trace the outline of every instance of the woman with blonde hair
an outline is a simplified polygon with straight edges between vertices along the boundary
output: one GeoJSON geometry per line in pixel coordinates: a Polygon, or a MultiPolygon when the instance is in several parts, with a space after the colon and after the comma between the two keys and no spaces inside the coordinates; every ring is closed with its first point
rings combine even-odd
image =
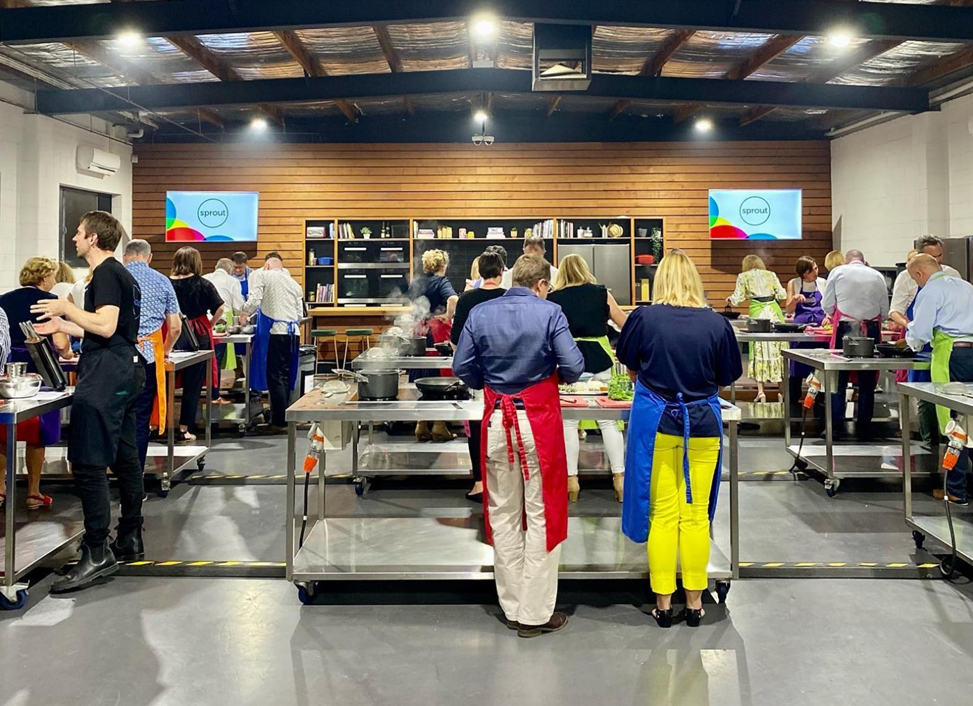
{"type": "Polygon", "coordinates": [[[846,264],[845,258],[844,254],[839,251],[831,251],[826,256],[824,262],[825,267],[829,274],[837,268],[846,264]]]}
{"type": "MultiPolygon", "coordinates": [[[[585,372],[606,383],[610,382],[614,357],[608,338],[608,320],[612,320],[620,329],[628,318],[606,287],[597,283],[586,262],[580,255],[572,254],[561,259],[553,289],[546,298],[561,307],[568,321],[570,332],[585,360],[585,372]]],[[[601,431],[613,478],[613,484],[616,500],[622,501],[624,477],[624,440],[616,422],[612,420],[598,420],[597,425],[601,431]]],[[[579,420],[564,420],[565,439],[568,467],[568,493],[570,502],[576,502],[579,496],[578,465],[580,450],[578,434],[579,420]]]]}
{"type": "MultiPolygon", "coordinates": [[[[449,259],[448,253],[440,249],[433,249],[423,252],[421,260],[424,274],[413,278],[408,295],[413,304],[413,313],[416,323],[415,335],[427,337],[427,347],[450,340],[451,324],[455,313],[458,296],[451,282],[446,276],[449,259]]],[[[449,441],[455,438],[443,421],[434,421],[431,432],[427,421],[419,421],[416,427],[415,434],[418,441],[449,441]]],[[[410,381],[429,375],[428,371],[410,370],[409,377],[410,381]]]]}
{"type": "MultiPolygon", "coordinates": [[[[776,274],[767,269],[762,259],[756,255],[748,255],[743,260],[741,273],[737,279],[734,293],[726,299],[730,305],[737,306],[746,300],[750,300],[749,315],[752,319],[784,322],[784,315],[778,302],[786,299],[787,295],[776,274]]],[[[783,361],[781,352],[786,344],[771,342],[756,342],[750,344],[748,375],[757,382],[758,392],[754,402],[766,402],[765,383],[781,383],[783,375],[783,361]]]]}
{"type": "Polygon", "coordinates": [[[61,299],[67,299],[77,281],[73,270],[68,263],[62,261],[58,263],[58,268],[55,276],[56,282],[51,292],[61,299]]]}
{"type": "MultiPolygon", "coordinates": [[[[20,327],[21,322],[41,323],[37,316],[31,313],[31,307],[41,301],[57,298],[51,291],[55,285],[58,265],[55,261],[42,257],[33,257],[26,262],[19,275],[20,287],[0,296],[0,308],[4,311],[9,322],[10,352],[8,362],[26,363],[28,372],[34,373],[38,372],[26,347],[25,336],[20,327]]],[[[26,462],[28,475],[27,508],[31,510],[51,508],[52,499],[40,492],[41,474],[45,460],[45,447],[61,442],[60,411],[47,413],[18,425],[18,439],[27,443],[26,462]]],[[[5,503],[6,492],[5,479],[5,452],[6,428],[0,425],[0,507],[5,503]]],[[[68,335],[57,332],[50,337],[50,342],[62,357],[73,358],[68,335]]]]}
{"type": "Polygon", "coordinates": [[[671,600],[676,588],[677,553],[681,564],[686,601],[685,620],[690,627],[698,626],[703,615],[701,594],[708,588],[709,530],[715,511],[721,472],[722,420],[718,391],[743,374],[735,333],[727,320],[708,307],[697,270],[688,255],[670,252],[661,262],[655,277],[652,306],[640,307],[630,314],[616,346],[617,359],[627,366],[636,384],[628,431],[622,524],[624,534],[637,543],[647,542],[650,582],[658,600],[652,614],[661,628],[673,625],[671,600]]]}

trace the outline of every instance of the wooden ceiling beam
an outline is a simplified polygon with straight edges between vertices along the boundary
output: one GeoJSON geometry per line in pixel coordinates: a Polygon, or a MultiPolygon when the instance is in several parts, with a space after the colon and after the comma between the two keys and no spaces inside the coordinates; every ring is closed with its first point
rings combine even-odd
{"type": "MultiPolygon", "coordinates": [[[[692,38],[696,30],[675,30],[669,34],[660,47],[654,54],[646,59],[639,71],[638,76],[660,76],[664,66],[681,47],[692,38]]],[[[632,102],[627,100],[619,100],[614,105],[610,113],[609,119],[613,120],[625,110],[632,102]]]]}
{"type": "MultiPolygon", "coordinates": [[[[815,84],[825,84],[860,65],[902,44],[899,40],[872,40],[849,52],[845,55],[821,68],[814,71],[800,83],[815,84]]],[[[758,106],[745,114],[740,120],[741,127],[750,124],[774,112],[778,106],[758,106]]]]}
{"type": "MultiPolygon", "coordinates": [[[[272,32],[281,44],[302,68],[307,76],[315,77],[328,75],[328,73],[318,58],[314,56],[294,31],[288,30],[281,30],[272,32]]],[[[350,122],[357,122],[358,113],[354,105],[345,99],[336,99],[334,103],[350,122]]]]}
{"type": "MultiPolygon", "coordinates": [[[[373,26],[372,28],[375,34],[387,63],[392,73],[399,73],[403,71],[403,65],[400,57],[392,42],[391,38],[386,28],[382,26],[373,26]]],[[[415,108],[411,97],[404,97],[403,100],[405,107],[409,115],[415,115],[415,108]]]]}
{"type": "MultiPolygon", "coordinates": [[[[723,78],[729,80],[744,80],[802,40],[803,37],[795,35],[777,35],[766,42],[746,60],[726,73],[723,78]]],[[[674,120],[677,124],[684,121],[701,110],[705,104],[694,103],[681,106],[675,111],[674,120]]]]}

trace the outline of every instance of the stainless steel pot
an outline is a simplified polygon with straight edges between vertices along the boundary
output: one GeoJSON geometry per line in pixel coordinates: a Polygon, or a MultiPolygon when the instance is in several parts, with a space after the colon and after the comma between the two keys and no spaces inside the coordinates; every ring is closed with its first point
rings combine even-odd
{"type": "Polygon", "coordinates": [[[869,337],[857,336],[844,336],[842,340],[842,352],[845,357],[854,358],[869,358],[874,356],[875,350],[875,340],[869,337]]]}
{"type": "Polygon", "coordinates": [[[424,356],[426,351],[426,337],[409,337],[392,334],[382,334],[379,339],[380,346],[383,348],[396,351],[398,355],[410,357],[424,356]]]}
{"type": "Polygon", "coordinates": [[[747,324],[747,330],[751,333],[770,333],[772,330],[772,321],[768,319],[750,319],[747,324]]]}
{"type": "Polygon", "coordinates": [[[355,375],[358,382],[358,397],[362,400],[396,399],[398,394],[399,374],[397,370],[378,370],[361,373],[355,375]]]}

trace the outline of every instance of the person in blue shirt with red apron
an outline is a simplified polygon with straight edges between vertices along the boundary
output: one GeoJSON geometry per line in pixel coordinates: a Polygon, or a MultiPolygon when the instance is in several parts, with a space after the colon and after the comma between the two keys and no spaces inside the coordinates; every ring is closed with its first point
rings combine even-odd
{"type": "Polygon", "coordinates": [[[97,211],[84,214],[74,239],[78,254],[87,261],[93,275],[85,293],[83,310],[66,300],[41,300],[31,310],[46,320],[37,331],[46,335],[58,332],[84,338],[69,427],[68,456],[82,505],[85,532],[82,540],[80,561],[50,586],[53,594],[84,588],[118,570],[118,560],[136,560],[144,555],[141,532],[142,524],[143,477],[136,440],[136,408],[145,377],[144,360],[136,348],[142,295],[136,280],[113,255],[124,233],[121,224],[108,213],[97,211]],[[107,472],[109,465],[118,484],[122,509],[115,540],[109,547],[111,509],[107,472]]]}
{"type": "Polygon", "coordinates": [[[676,589],[677,553],[686,597],[686,624],[696,627],[702,618],[702,592],[708,588],[707,568],[710,550],[710,527],[715,511],[721,474],[722,416],[718,391],[744,374],[736,337],[728,321],[707,306],[700,278],[693,262],[682,252],[671,252],[662,259],[654,280],[653,305],[636,309],[629,316],[617,342],[616,356],[637,383],[629,422],[622,513],[622,532],[634,542],[647,543],[650,580],[657,602],[652,614],[661,628],[673,625],[671,598],[676,589]]]}
{"type": "MultiPolygon", "coordinates": [[[[919,352],[928,343],[932,344],[930,375],[932,383],[973,382],[973,285],[957,277],[948,276],[934,257],[920,253],[909,262],[908,271],[920,288],[915,304],[913,321],[907,327],[905,340],[910,348],[919,352]]],[[[954,467],[947,473],[946,490],[937,488],[933,493],[937,500],[947,499],[951,502],[962,505],[969,504],[970,480],[969,442],[954,467]]],[[[940,433],[947,434],[951,424],[959,424],[968,435],[971,430],[971,417],[952,421],[948,408],[936,407],[940,433]]]]}
{"type": "Polygon", "coordinates": [[[520,637],[533,637],[562,629],[567,622],[567,615],[555,611],[560,545],[567,537],[567,466],[558,382],[575,383],[584,371],[584,359],[571,335],[567,320],[558,305],[545,301],[550,288],[550,265],[538,256],[522,256],[515,265],[512,276],[513,287],[502,296],[473,307],[457,343],[452,371],[473,389],[484,389],[482,457],[485,472],[483,494],[487,535],[494,545],[494,570],[499,600],[509,628],[517,630],[520,637]]]}

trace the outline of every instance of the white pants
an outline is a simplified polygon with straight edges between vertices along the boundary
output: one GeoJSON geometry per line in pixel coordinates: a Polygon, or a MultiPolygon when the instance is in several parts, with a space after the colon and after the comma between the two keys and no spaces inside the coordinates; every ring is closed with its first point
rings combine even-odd
{"type": "MultiPolygon", "coordinates": [[[[624,456],[625,444],[623,435],[616,420],[597,420],[600,429],[612,474],[619,474],[624,473],[624,456]]],[[[569,476],[578,476],[580,445],[578,432],[580,420],[564,420],[564,426],[565,444],[569,476]]],[[[611,377],[611,369],[595,374],[594,379],[610,383],[611,377]]]]}
{"type": "Polygon", "coordinates": [[[507,619],[531,626],[542,625],[550,620],[556,603],[560,546],[548,553],[542,485],[533,434],[525,413],[518,409],[518,419],[529,469],[529,480],[525,482],[517,449],[516,430],[511,428],[511,440],[514,447],[514,463],[509,463],[506,436],[500,410],[496,410],[491,417],[487,432],[486,467],[489,519],[493,537],[495,573],[499,601],[507,619]],[[526,515],[527,530],[523,530],[522,519],[526,515]]]}

